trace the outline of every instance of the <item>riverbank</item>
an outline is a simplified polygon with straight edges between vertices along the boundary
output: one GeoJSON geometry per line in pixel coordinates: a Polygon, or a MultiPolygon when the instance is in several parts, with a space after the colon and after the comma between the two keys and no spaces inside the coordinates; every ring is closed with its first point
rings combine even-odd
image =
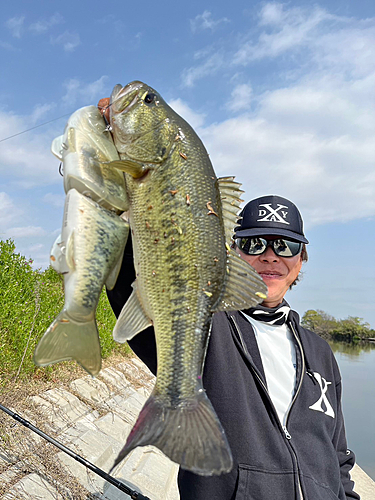
{"type": "MultiPolygon", "coordinates": [[[[3,394],[2,403],[16,412],[81,456],[103,470],[108,471],[121,448],[142,406],[152,389],[155,379],[142,362],[135,358],[116,357],[106,361],[98,377],[94,380],[78,368],[74,373],[66,371],[64,380],[43,382],[38,388],[35,382],[30,394],[25,394],[25,387],[18,387],[21,393],[17,395],[14,387],[3,394]]],[[[125,500],[129,497],[71,458],[27,429],[17,424],[5,414],[0,414],[0,500],[22,500],[27,499],[60,500],[125,500]]],[[[120,479],[126,479],[130,487],[148,496],[152,500],[179,500],[176,483],[177,467],[155,448],[137,448],[114,470],[113,475],[120,479]]],[[[375,498],[375,483],[357,466],[352,473],[362,500],[371,500],[375,498]]]]}

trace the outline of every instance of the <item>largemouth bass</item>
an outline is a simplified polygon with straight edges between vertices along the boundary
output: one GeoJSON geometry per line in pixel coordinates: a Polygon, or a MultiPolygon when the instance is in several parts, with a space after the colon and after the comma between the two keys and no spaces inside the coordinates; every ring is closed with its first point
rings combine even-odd
{"type": "Polygon", "coordinates": [[[63,162],[64,172],[64,186],[67,193],[61,234],[54,243],[51,252],[51,265],[64,276],[65,305],[63,310],[53,322],[40,341],[34,353],[34,360],[37,365],[43,366],[73,358],[87,371],[92,375],[96,375],[101,369],[101,354],[99,338],[95,318],[95,313],[100,294],[105,282],[110,289],[115,284],[130,226],[118,214],[128,207],[123,173],[103,166],[103,162],[118,159],[118,154],[100,113],[93,105],[76,111],[69,119],[64,134],[53,141],[52,151],[63,162]]]}
{"type": "Polygon", "coordinates": [[[121,159],[110,164],[124,172],[129,200],[129,219],[132,235],[136,276],[133,292],[123,309],[114,330],[114,339],[123,343],[151,324],[155,329],[158,363],[156,384],[152,394],[144,406],[122,450],[116,460],[115,466],[136,446],[154,445],[182,467],[202,475],[218,474],[229,471],[232,466],[232,457],[223,429],[202,385],[202,373],[212,314],[218,310],[247,308],[255,305],[265,298],[266,287],[258,274],[229,247],[239,208],[240,185],[231,178],[217,179],[205,148],[193,129],[167,105],[157,92],[146,84],[135,81],[124,87],[115,86],[110,99],[110,121],[115,144],[121,159]]]}

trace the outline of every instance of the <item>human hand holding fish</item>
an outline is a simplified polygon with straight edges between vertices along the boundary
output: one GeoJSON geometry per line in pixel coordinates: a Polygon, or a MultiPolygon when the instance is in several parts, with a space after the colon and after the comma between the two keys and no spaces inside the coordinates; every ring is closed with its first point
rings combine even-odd
{"type": "Polygon", "coordinates": [[[98,294],[112,272],[111,286],[115,280],[127,236],[125,223],[118,215],[127,209],[132,236],[136,276],[133,292],[118,318],[113,334],[117,342],[126,342],[150,325],[154,327],[157,346],[158,363],[156,384],[114,465],[116,465],[136,446],[155,445],[182,467],[203,475],[221,474],[232,469],[232,457],[223,429],[202,385],[202,373],[212,315],[215,311],[251,308],[265,298],[266,287],[257,273],[230,248],[230,243],[240,206],[240,185],[231,177],[217,179],[206,150],[194,130],[170,108],[156,91],[142,82],[136,81],[124,86],[116,85],[109,100],[100,100],[101,106],[107,107],[114,145],[112,150],[105,141],[111,140],[98,110],[87,118],[87,108],[78,111],[69,120],[63,138],[54,145],[64,164],[64,184],[67,194],[62,235],[55,245],[52,255],[56,270],[66,271],[64,316],[56,319],[40,342],[35,353],[36,362],[43,365],[71,358],[75,359],[92,374],[98,373],[98,343],[81,334],[87,321],[93,322],[98,294]],[[83,346],[87,341],[94,345],[94,353],[82,356],[83,346]],[[93,224],[104,209],[106,223],[93,224]],[[87,209],[78,202],[72,203],[75,198],[91,205],[87,209]],[[93,208],[94,217],[80,219],[93,208]],[[120,185],[121,196],[116,196],[112,190],[120,185]],[[112,180],[104,190],[104,182],[109,176],[112,180]],[[122,221],[118,226],[112,225],[112,219],[122,221]],[[92,171],[99,174],[94,181],[92,171]]]}

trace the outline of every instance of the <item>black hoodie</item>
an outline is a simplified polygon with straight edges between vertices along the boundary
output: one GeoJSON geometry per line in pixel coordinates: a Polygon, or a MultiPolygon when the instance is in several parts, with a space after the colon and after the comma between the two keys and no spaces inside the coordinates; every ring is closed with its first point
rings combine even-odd
{"type": "MultiPolygon", "coordinates": [[[[336,500],[359,499],[353,488],[349,473],[354,464],[354,455],[347,447],[341,404],[341,379],[338,367],[329,345],[317,335],[301,327],[297,313],[291,311],[287,322],[295,337],[297,358],[297,380],[294,401],[289,411],[285,430],[282,426],[268,394],[262,363],[253,329],[241,312],[217,313],[213,315],[212,328],[204,368],[203,385],[225,430],[233,454],[234,466],[230,473],[217,476],[205,477],[180,469],[178,480],[181,500],[336,500]]],[[[117,317],[131,292],[130,285],[134,278],[129,255],[125,256],[123,267],[115,288],[107,294],[117,317]]],[[[151,326],[129,342],[132,349],[148,366],[154,374],[157,366],[154,332],[151,326]]]]}

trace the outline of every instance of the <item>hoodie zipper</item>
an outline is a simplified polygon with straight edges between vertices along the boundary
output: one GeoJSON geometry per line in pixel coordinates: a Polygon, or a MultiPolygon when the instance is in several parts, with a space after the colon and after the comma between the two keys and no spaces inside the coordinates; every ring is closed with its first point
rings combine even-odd
{"type": "Polygon", "coordinates": [[[300,391],[302,384],[303,380],[303,376],[305,372],[305,366],[304,353],[301,342],[300,341],[295,331],[293,324],[289,321],[288,325],[291,330],[298,345],[301,355],[302,361],[302,365],[301,376],[299,381],[298,386],[293,398],[286,415],[285,424],[285,429],[286,427],[291,409],[300,391]]]}
{"type": "MultiPolygon", "coordinates": [[[[289,321],[288,325],[291,330],[298,345],[301,354],[302,364],[301,374],[297,389],[287,412],[285,422],[285,427],[284,425],[285,430],[291,438],[286,426],[287,426],[289,415],[292,407],[300,391],[303,381],[305,370],[305,361],[303,348],[301,343],[297,335],[293,324],[289,321]]],[[[305,499],[304,498],[300,481],[299,473],[297,477],[298,479],[298,484],[299,492],[301,500],[305,499]]],[[[299,471],[298,459],[297,461],[297,456],[293,448],[291,446],[297,465],[299,471]]]]}
{"type": "MultiPolygon", "coordinates": [[[[292,402],[288,410],[287,415],[285,420],[285,424],[287,424],[288,419],[290,411],[300,391],[302,384],[305,367],[304,352],[300,341],[291,322],[288,325],[291,329],[294,336],[298,344],[301,354],[302,362],[302,366],[301,375],[296,392],[292,400],[292,402]]],[[[256,368],[251,363],[252,370],[268,397],[268,399],[275,414],[285,437],[289,441],[293,438],[288,431],[286,426],[282,425],[277,413],[276,409],[269,394],[267,386],[264,383],[256,368]]],[[[234,316],[230,316],[238,335],[242,348],[247,356],[251,357],[243,338],[242,333],[238,325],[234,316]]],[[[300,496],[300,500],[304,500],[304,498],[300,482],[299,473],[297,474],[298,484],[298,488],[300,496]]],[[[298,460],[295,452],[292,446],[289,446],[295,459],[297,466],[297,472],[299,471],[298,460]]]]}

